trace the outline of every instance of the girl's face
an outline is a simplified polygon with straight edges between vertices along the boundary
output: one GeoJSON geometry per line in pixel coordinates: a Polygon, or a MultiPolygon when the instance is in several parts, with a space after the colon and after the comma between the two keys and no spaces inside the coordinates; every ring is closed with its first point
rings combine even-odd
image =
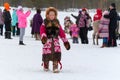
{"type": "Polygon", "coordinates": [[[48,15],[48,16],[50,20],[54,20],[55,18],[55,12],[54,11],[50,11],[48,15]]]}

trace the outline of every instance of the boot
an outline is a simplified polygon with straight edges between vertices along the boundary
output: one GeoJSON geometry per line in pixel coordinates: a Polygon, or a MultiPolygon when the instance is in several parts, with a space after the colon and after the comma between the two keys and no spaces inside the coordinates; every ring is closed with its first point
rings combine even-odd
{"type": "Polygon", "coordinates": [[[24,41],[19,41],[19,45],[26,45],[22,42],[24,41]]]}
{"type": "Polygon", "coordinates": [[[103,48],[108,46],[107,45],[103,43],[103,45],[99,48],[103,48]]]}
{"type": "Polygon", "coordinates": [[[35,38],[36,40],[40,40],[39,34],[35,33],[35,38]]]}
{"type": "Polygon", "coordinates": [[[53,61],[53,73],[59,73],[58,66],[58,61],[53,61]]]}
{"type": "Polygon", "coordinates": [[[11,36],[11,32],[8,32],[8,39],[12,39],[11,36]]]}
{"type": "Polygon", "coordinates": [[[5,39],[9,38],[8,37],[8,32],[5,32],[5,39]]]}
{"type": "Polygon", "coordinates": [[[34,36],[35,34],[35,39],[37,39],[37,34],[35,32],[34,36]]]}
{"type": "Polygon", "coordinates": [[[45,62],[44,63],[44,71],[49,71],[49,61],[45,62]]]}
{"type": "Polygon", "coordinates": [[[116,40],[113,40],[112,48],[113,47],[117,47],[117,43],[116,40]]]}
{"type": "Polygon", "coordinates": [[[40,40],[40,34],[37,34],[37,39],[40,40]]]}

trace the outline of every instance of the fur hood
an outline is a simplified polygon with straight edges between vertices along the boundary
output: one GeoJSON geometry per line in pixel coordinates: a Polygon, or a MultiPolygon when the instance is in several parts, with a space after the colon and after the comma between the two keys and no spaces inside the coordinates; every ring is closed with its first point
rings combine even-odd
{"type": "Polygon", "coordinates": [[[57,9],[53,7],[50,7],[46,9],[46,17],[48,20],[48,15],[50,11],[56,12],[55,13],[55,17],[57,20],[57,14],[58,16],[57,9]]]}
{"type": "Polygon", "coordinates": [[[59,20],[57,19],[52,20],[44,19],[44,25],[47,27],[52,27],[52,26],[60,28],[58,27],[60,27],[59,20]]]}

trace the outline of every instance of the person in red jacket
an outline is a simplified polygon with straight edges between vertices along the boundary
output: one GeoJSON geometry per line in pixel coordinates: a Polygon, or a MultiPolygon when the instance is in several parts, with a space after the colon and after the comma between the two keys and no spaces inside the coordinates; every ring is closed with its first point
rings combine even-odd
{"type": "Polygon", "coordinates": [[[96,21],[101,19],[102,15],[102,10],[101,9],[97,9],[96,12],[96,14],[94,16],[93,21],[96,21]]]}
{"type": "MultiPolygon", "coordinates": [[[[96,12],[96,13],[93,18],[93,31],[94,29],[93,36],[93,44],[95,44],[95,40],[94,42],[95,37],[98,38],[98,30],[100,22],[100,20],[102,16],[102,10],[101,9],[97,9],[96,12]]],[[[98,39],[97,41],[97,46],[98,44],[98,39]]]]}

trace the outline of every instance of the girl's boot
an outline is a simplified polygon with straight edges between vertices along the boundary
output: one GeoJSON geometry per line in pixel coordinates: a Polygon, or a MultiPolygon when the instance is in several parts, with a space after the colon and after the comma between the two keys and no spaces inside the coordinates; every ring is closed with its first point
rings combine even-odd
{"type": "Polygon", "coordinates": [[[49,61],[43,63],[45,64],[43,65],[44,67],[44,71],[49,71],[49,61]]]}
{"type": "Polygon", "coordinates": [[[53,73],[59,73],[58,66],[58,61],[53,61],[53,73]]]}

